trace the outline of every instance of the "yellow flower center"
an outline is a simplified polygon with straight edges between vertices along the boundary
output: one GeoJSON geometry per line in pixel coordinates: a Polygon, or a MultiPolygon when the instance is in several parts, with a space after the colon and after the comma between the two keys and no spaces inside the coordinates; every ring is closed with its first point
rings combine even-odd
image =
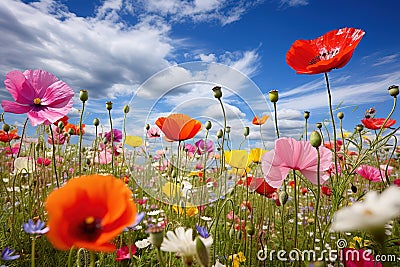
{"type": "Polygon", "coordinates": [[[367,209],[365,210],[364,211],[364,215],[370,216],[374,214],[373,213],[371,210],[367,209]]]}
{"type": "Polygon", "coordinates": [[[96,218],[92,216],[89,216],[85,218],[83,224],[83,232],[91,237],[94,237],[101,233],[100,232],[100,231],[102,227],[101,224],[101,219],[96,218]]]}
{"type": "Polygon", "coordinates": [[[41,99],[39,98],[35,98],[33,101],[35,105],[40,105],[41,103],[41,99]]]}

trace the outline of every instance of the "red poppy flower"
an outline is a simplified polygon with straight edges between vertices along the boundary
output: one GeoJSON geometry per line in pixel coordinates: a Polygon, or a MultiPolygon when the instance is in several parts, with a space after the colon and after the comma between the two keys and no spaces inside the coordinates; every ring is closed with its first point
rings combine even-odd
{"type": "MultiPolygon", "coordinates": [[[[80,134],[80,129],[79,125],[75,125],[73,124],[67,123],[64,128],[65,133],[66,132],[69,132],[71,128],[72,130],[73,128],[73,133],[70,135],[76,135],[80,134]]],[[[82,136],[85,132],[84,130],[85,124],[82,124],[82,136]]]]}
{"type": "Polygon", "coordinates": [[[260,178],[248,177],[247,178],[244,182],[241,178],[241,180],[239,180],[238,185],[242,185],[248,186],[252,189],[259,194],[267,197],[268,198],[272,198],[274,193],[277,192],[278,189],[271,186],[266,182],[264,178],[260,178]]]}
{"type": "Polygon", "coordinates": [[[0,130],[0,141],[3,142],[7,142],[7,143],[11,141],[11,140],[18,139],[21,137],[17,135],[18,129],[12,129],[14,130],[10,130],[8,133],[3,130],[0,130]]]}
{"type": "Polygon", "coordinates": [[[137,250],[136,246],[133,243],[131,246],[131,255],[129,252],[129,247],[127,246],[122,247],[116,251],[116,261],[121,261],[127,259],[131,259],[135,254],[137,250]]]}
{"type": "Polygon", "coordinates": [[[287,64],[299,74],[316,74],[329,72],[333,69],[344,67],[350,60],[356,47],[365,33],[363,30],[351,28],[343,28],[341,29],[333,30],[313,40],[297,40],[295,41],[286,55],[287,64]]]}
{"type": "Polygon", "coordinates": [[[322,193],[326,195],[327,196],[331,196],[332,194],[332,189],[326,186],[321,186],[321,189],[322,193]]]}
{"type": "Polygon", "coordinates": [[[54,125],[58,126],[58,124],[61,120],[63,122],[64,126],[68,124],[68,121],[69,117],[67,116],[63,116],[63,117],[59,119],[53,123],[54,125]]]}
{"type": "Polygon", "coordinates": [[[262,125],[266,122],[269,117],[270,116],[265,116],[267,115],[263,116],[260,118],[257,116],[254,117],[252,121],[252,124],[257,125],[262,125]]]}
{"type": "Polygon", "coordinates": [[[181,141],[193,138],[202,128],[202,124],[198,121],[184,114],[172,114],[167,117],[161,117],[157,119],[156,124],[161,130],[165,135],[166,139],[170,141],[181,141]]]}
{"type": "Polygon", "coordinates": [[[50,230],[47,234],[49,241],[53,244],[55,248],[62,250],[68,250],[73,246],[79,248],[84,248],[93,251],[97,251],[110,252],[116,249],[115,245],[109,242],[122,232],[124,228],[130,225],[134,222],[136,215],[136,207],[131,198],[132,194],[131,190],[120,180],[111,175],[98,175],[86,175],[71,179],[62,187],[51,192],[48,197],[45,204],[49,219],[48,226],[50,230]]]}
{"type": "MultiPolygon", "coordinates": [[[[373,130],[377,130],[381,128],[386,119],[384,118],[365,118],[361,120],[361,121],[366,128],[373,130]]],[[[388,128],[396,123],[396,120],[392,119],[389,119],[384,126],[384,128],[388,128]]]]}

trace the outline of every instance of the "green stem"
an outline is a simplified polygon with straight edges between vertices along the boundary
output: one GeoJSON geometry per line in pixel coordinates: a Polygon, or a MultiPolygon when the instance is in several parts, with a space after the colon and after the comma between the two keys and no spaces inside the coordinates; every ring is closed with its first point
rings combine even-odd
{"type": "Polygon", "coordinates": [[[95,267],[95,253],[92,251],[90,251],[90,262],[89,267],[95,267]]]}
{"type": "Polygon", "coordinates": [[[320,152],[318,147],[316,148],[317,152],[317,187],[316,202],[314,220],[314,234],[313,243],[313,247],[315,247],[315,243],[317,232],[317,225],[319,221],[318,216],[319,207],[320,195],[320,172],[320,152]]]}
{"type": "Polygon", "coordinates": [[[36,236],[33,236],[32,240],[31,249],[31,267],[35,267],[35,244],[36,236]]]}
{"type": "Polygon", "coordinates": [[[112,169],[112,173],[114,174],[114,139],[113,128],[111,114],[111,110],[108,110],[109,114],[110,127],[111,135],[111,141],[112,149],[111,153],[112,153],[111,165],[112,169]]]}
{"type": "Polygon", "coordinates": [[[266,149],[266,147],[262,134],[262,124],[260,124],[260,136],[264,149],[266,149]]]}
{"type": "Polygon", "coordinates": [[[72,256],[74,249],[73,245],[70,249],[68,257],[68,267],[72,267],[73,265],[72,260],[73,256],[72,256]]]}
{"type": "Polygon", "coordinates": [[[337,141],[337,136],[336,129],[335,120],[333,112],[332,103],[332,98],[331,94],[329,81],[328,74],[326,73],[324,73],[327,89],[328,96],[328,100],[330,113],[332,123],[333,131],[334,152],[335,172],[335,179],[337,183],[338,181],[338,160],[336,143],[337,141]]]}
{"type": "Polygon", "coordinates": [[[27,122],[28,122],[28,118],[27,117],[24,123],[22,132],[21,137],[20,144],[21,144],[16,157],[17,158],[19,157],[22,146],[24,136],[26,128],[27,122]]]}
{"type": "Polygon", "coordinates": [[[51,135],[52,143],[52,156],[53,164],[55,175],[55,176],[57,187],[58,188],[60,187],[58,177],[57,169],[56,165],[55,150],[55,142],[53,133],[51,125],[49,125],[51,135]]]}
{"type": "Polygon", "coordinates": [[[381,134],[384,128],[386,128],[383,126],[385,126],[387,122],[390,118],[394,111],[396,107],[397,101],[397,97],[394,97],[394,100],[392,109],[382,125],[382,126],[379,131],[379,133],[378,133],[376,138],[377,138],[378,141],[378,138],[381,134]]]}
{"type": "Polygon", "coordinates": [[[294,243],[294,247],[297,248],[298,244],[298,204],[297,187],[297,181],[296,172],[297,171],[293,170],[294,184],[294,196],[295,214],[295,219],[294,223],[295,223],[294,243]]]}
{"type": "Polygon", "coordinates": [[[81,175],[82,161],[82,136],[83,138],[82,129],[82,123],[84,110],[85,106],[85,102],[82,102],[82,110],[80,115],[79,130],[79,159],[79,175],[81,175]]]}
{"type": "Polygon", "coordinates": [[[278,126],[277,115],[277,111],[276,102],[273,102],[274,108],[274,118],[276,133],[278,139],[280,138],[278,126]]]}
{"type": "Polygon", "coordinates": [[[219,102],[220,103],[223,114],[224,122],[223,134],[222,138],[221,155],[221,168],[220,172],[221,176],[225,168],[225,161],[224,150],[225,138],[227,123],[225,108],[224,107],[221,98],[218,98],[219,102]]]}
{"type": "Polygon", "coordinates": [[[158,248],[156,249],[159,262],[160,267],[165,267],[165,265],[162,255],[160,248],[158,248]]]}

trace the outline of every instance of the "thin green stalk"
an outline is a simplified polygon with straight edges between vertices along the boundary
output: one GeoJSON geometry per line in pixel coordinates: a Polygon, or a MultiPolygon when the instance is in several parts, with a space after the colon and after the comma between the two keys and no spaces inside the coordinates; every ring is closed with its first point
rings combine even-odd
{"type": "Polygon", "coordinates": [[[68,257],[68,267],[72,267],[73,265],[73,259],[72,261],[73,256],[72,256],[74,249],[73,245],[70,249],[68,257]]]}
{"type": "Polygon", "coordinates": [[[326,73],[324,73],[327,89],[328,97],[329,109],[332,123],[333,131],[334,152],[335,172],[335,179],[337,183],[338,181],[338,160],[336,143],[337,141],[337,136],[336,129],[335,120],[333,112],[332,103],[332,99],[329,81],[328,74],[326,73]]]}
{"type": "Polygon", "coordinates": [[[91,251],[90,252],[90,262],[89,267],[95,267],[95,252],[91,251]]]}
{"type": "Polygon", "coordinates": [[[264,149],[266,149],[266,147],[262,134],[262,124],[260,124],[260,136],[264,149]]]}
{"type": "Polygon", "coordinates": [[[276,102],[273,102],[274,108],[274,118],[276,133],[278,139],[280,138],[278,126],[277,115],[277,111],[276,102]]]}
{"type": "Polygon", "coordinates": [[[298,244],[298,203],[297,186],[297,182],[296,171],[294,170],[293,169],[294,187],[294,196],[295,214],[295,225],[294,242],[294,247],[297,248],[298,244]]]}
{"type": "Polygon", "coordinates": [[[386,118],[379,131],[376,138],[377,138],[377,141],[382,132],[385,127],[383,126],[385,126],[387,122],[390,118],[394,111],[396,107],[397,101],[397,97],[394,97],[394,101],[393,104],[392,109],[389,114],[386,118]]]}
{"type": "Polygon", "coordinates": [[[78,156],[79,164],[79,175],[81,175],[82,161],[82,141],[83,137],[82,130],[82,123],[84,110],[85,106],[85,102],[83,100],[82,105],[82,110],[80,116],[79,127],[79,158],[78,156]]]}
{"type": "Polygon", "coordinates": [[[20,140],[21,144],[21,145],[18,150],[17,157],[18,159],[20,152],[21,154],[22,142],[24,139],[25,132],[27,121],[28,123],[28,119],[27,117],[24,123],[24,126],[22,127],[21,142],[20,140]]]}
{"type": "Polygon", "coordinates": [[[111,143],[112,149],[111,153],[112,153],[111,165],[112,169],[112,173],[114,174],[114,138],[113,129],[111,113],[111,109],[108,110],[109,116],[110,125],[111,137],[111,143]]]}
{"type": "Polygon", "coordinates": [[[31,267],[35,267],[35,244],[36,236],[34,236],[32,237],[31,250],[31,267]]]}
{"type": "Polygon", "coordinates": [[[224,125],[222,138],[221,155],[221,165],[220,173],[221,175],[225,168],[225,159],[224,152],[225,138],[227,123],[226,114],[224,106],[222,102],[221,98],[218,98],[218,100],[220,104],[223,114],[224,121],[224,125]]]}
{"type": "Polygon", "coordinates": [[[60,187],[58,177],[57,168],[56,166],[55,143],[54,137],[51,125],[49,125],[50,133],[51,133],[52,145],[52,156],[53,166],[55,174],[56,184],[58,189],[60,187]]]}
{"type": "Polygon", "coordinates": [[[320,193],[321,195],[320,188],[320,152],[318,147],[316,148],[317,154],[317,189],[316,202],[314,220],[314,234],[313,243],[313,247],[315,247],[316,236],[317,232],[317,225],[319,221],[318,214],[319,209],[320,193]]]}
{"type": "Polygon", "coordinates": [[[162,255],[160,248],[159,247],[156,249],[159,262],[160,267],[165,267],[165,265],[162,255]]]}

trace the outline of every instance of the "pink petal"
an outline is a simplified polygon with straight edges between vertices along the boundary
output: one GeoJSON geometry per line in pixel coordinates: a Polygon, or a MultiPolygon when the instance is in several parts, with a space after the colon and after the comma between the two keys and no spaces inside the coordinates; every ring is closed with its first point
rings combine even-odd
{"type": "Polygon", "coordinates": [[[279,166],[280,160],[277,160],[278,157],[275,156],[275,150],[272,150],[265,153],[262,158],[262,169],[264,174],[264,178],[266,182],[275,188],[279,188],[282,184],[288,173],[290,169],[285,167],[279,166]]]}
{"type": "Polygon", "coordinates": [[[45,105],[54,108],[60,108],[70,104],[72,108],[72,99],[74,94],[73,90],[64,82],[62,81],[58,81],[53,84],[50,85],[47,89],[42,99],[42,105],[45,105]]]}
{"type": "Polygon", "coordinates": [[[46,71],[42,70],[27,70],[22,74],[24,74],[26,78],[30,83],[34,89],[36,93],[36,97],[43,98],[48,87],[54,83],[59,79],[52,74],[46,71]]]}
{"type": "Polygon", "coordinates": [[[10,93],[14,100],[19,103],[24,104],[32,105],[33,104],[33,100],[35,97],[35,93],[34,89],[30,83],[20,71],[16,70],[12,71],[11,71],[6,74],[6,79],[4,83],[7,89],[10,93]]]}
{"type": "Polygon", "coordinates": [[[37,107],[39,108],[35,108],[28,113],[28,116],[30,120],[32,125],[35,126],[39,124],[43,123],[46,125],[53,123],[67,114],[69,110],[64,114],[64,112],[68,109],[66,108],[58,109],[46,107],[37,107]]]}
{"type": "Polygon", "coordinates": [[[32,106],[28,105],[21,104],[17,102],[12,102],[7,100],[3,100],[1,104],[4,111],[7,112],[17,114],[23,114],[29,112],[31,109],[32,111],[32,106]]]}

